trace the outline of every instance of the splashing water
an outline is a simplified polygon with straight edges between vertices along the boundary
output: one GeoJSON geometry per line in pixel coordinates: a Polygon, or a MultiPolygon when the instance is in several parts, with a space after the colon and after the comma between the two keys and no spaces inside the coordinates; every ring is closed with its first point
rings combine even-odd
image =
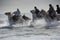
{"type": "MultiPolygon", "coordinates": [[[[42,27],[46,26],[50,26],[53,27],[51,26],[58,27],[60,26],[60,21],[58,21],[46,22],[44,18],[40,19],[39,19],[34,22],[32,22],[34,26],[38,26],[42,27]]],[[[7,16],[3,15],[5,14],[0,14],[0,27],[6,26],[10,25],[9,24],[7,16]]],[[[21,24],[17,24],[13,26],[26,26],[30,25],[32,23],[29,23],[33,20],[29,21],[28,23],[21,24]],[[29,25],[27,25],[27,24],[28,24],[29,25]]]]}
{"type": "Polygon", "coordinates": [[[0,27],[7,26],[8,26],[8,21],[7,16],[3,15],[5,14],[0,14],[0,27]]]}

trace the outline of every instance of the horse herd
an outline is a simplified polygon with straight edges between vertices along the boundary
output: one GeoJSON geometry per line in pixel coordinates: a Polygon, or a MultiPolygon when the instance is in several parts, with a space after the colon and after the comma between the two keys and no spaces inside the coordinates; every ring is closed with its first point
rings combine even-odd
{"type": "MultiPolygon", "coordinates": [[[[32,17],[33,19],[32,20],[33,23],[35,20],[38,20],[38,19],[44,18],[46,22],[51,22],[51,21],[59,21],[60,20],[60,14],[57,14],[57,12],[53,10],[53,8],[51,8],[52,10],[51,14],[49,14],[49,11],[51,11],[51,10],[49,10],[47,12],[43,9],[41,11],[39,9],[37,9],[37,7],[34,7],[35,8],[35,10],[32,10],[30,11],[32,15],[32,17]],[[52,16],[51,16],[52,15],[52,16]]],[[[7,15],[8,16],[9,23],[10,25],[16,24],[16,23],[23,23],[23,22],[27,22],[31,20],[32,19],[24,15],[22,16],[19,9],[18,8],[17,11],[14,12],[12,13],[10,12],[6,12],[5,15],[7,15]]],[[[49,6],[51,6],[51,4],[49,6]]]]}

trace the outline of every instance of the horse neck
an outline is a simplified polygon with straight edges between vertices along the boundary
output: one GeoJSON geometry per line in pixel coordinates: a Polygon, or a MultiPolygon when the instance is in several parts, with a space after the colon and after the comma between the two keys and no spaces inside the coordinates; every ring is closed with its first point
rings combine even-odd
{"type": "Polygon", "coordinates": [[[10,15],[6,15],[8,16],[8,20],[9,20],[13,17],[10,15]]]}

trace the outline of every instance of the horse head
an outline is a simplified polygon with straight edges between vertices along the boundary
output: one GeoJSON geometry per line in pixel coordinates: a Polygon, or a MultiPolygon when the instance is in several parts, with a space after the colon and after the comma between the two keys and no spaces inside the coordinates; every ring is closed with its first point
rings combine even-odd
{"type": "Polygon", "coordinates": [[[33,10],[29,11],[33,14],[35,14],[35,10],[33,10]]]}
{"type": "Polygon", "coordinates": [[[11,12],[6,12],[5,15],[11,16],[11,12]]]}
{"type": "Polygon", "coordinates": [[[33,20],[36,20],[37,18],[35,11],[36,10],[33,10],[29,11],[33,14],[32,15],[33,20]]]}

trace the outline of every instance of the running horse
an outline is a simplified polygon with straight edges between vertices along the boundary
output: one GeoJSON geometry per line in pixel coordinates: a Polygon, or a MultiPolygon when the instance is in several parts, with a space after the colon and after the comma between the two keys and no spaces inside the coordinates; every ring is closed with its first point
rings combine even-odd
{"type": "Polygon", "coordinates": [[[8,18],[9,24],[12,25],[18,23],[22,23],[23,25],[23,23],[28,21],[31,20],[30,18],[24,15],[23,16],[17,13],[17,11],[12,12],[14,13],[8,12],[7,12],[4,14],[8,16],[8,18]],[[16,16],[16,14],[17,14],[17,15],[16,16]]]}
{"type": "Polygon", "coordinates": [[[18,23],[23,23],[24,19],[21,17],[19,18],[11,13],[12,12],[7,12],[4,14],[8,16],[8,18],[9,24],[12,25],[18,23]]]}

